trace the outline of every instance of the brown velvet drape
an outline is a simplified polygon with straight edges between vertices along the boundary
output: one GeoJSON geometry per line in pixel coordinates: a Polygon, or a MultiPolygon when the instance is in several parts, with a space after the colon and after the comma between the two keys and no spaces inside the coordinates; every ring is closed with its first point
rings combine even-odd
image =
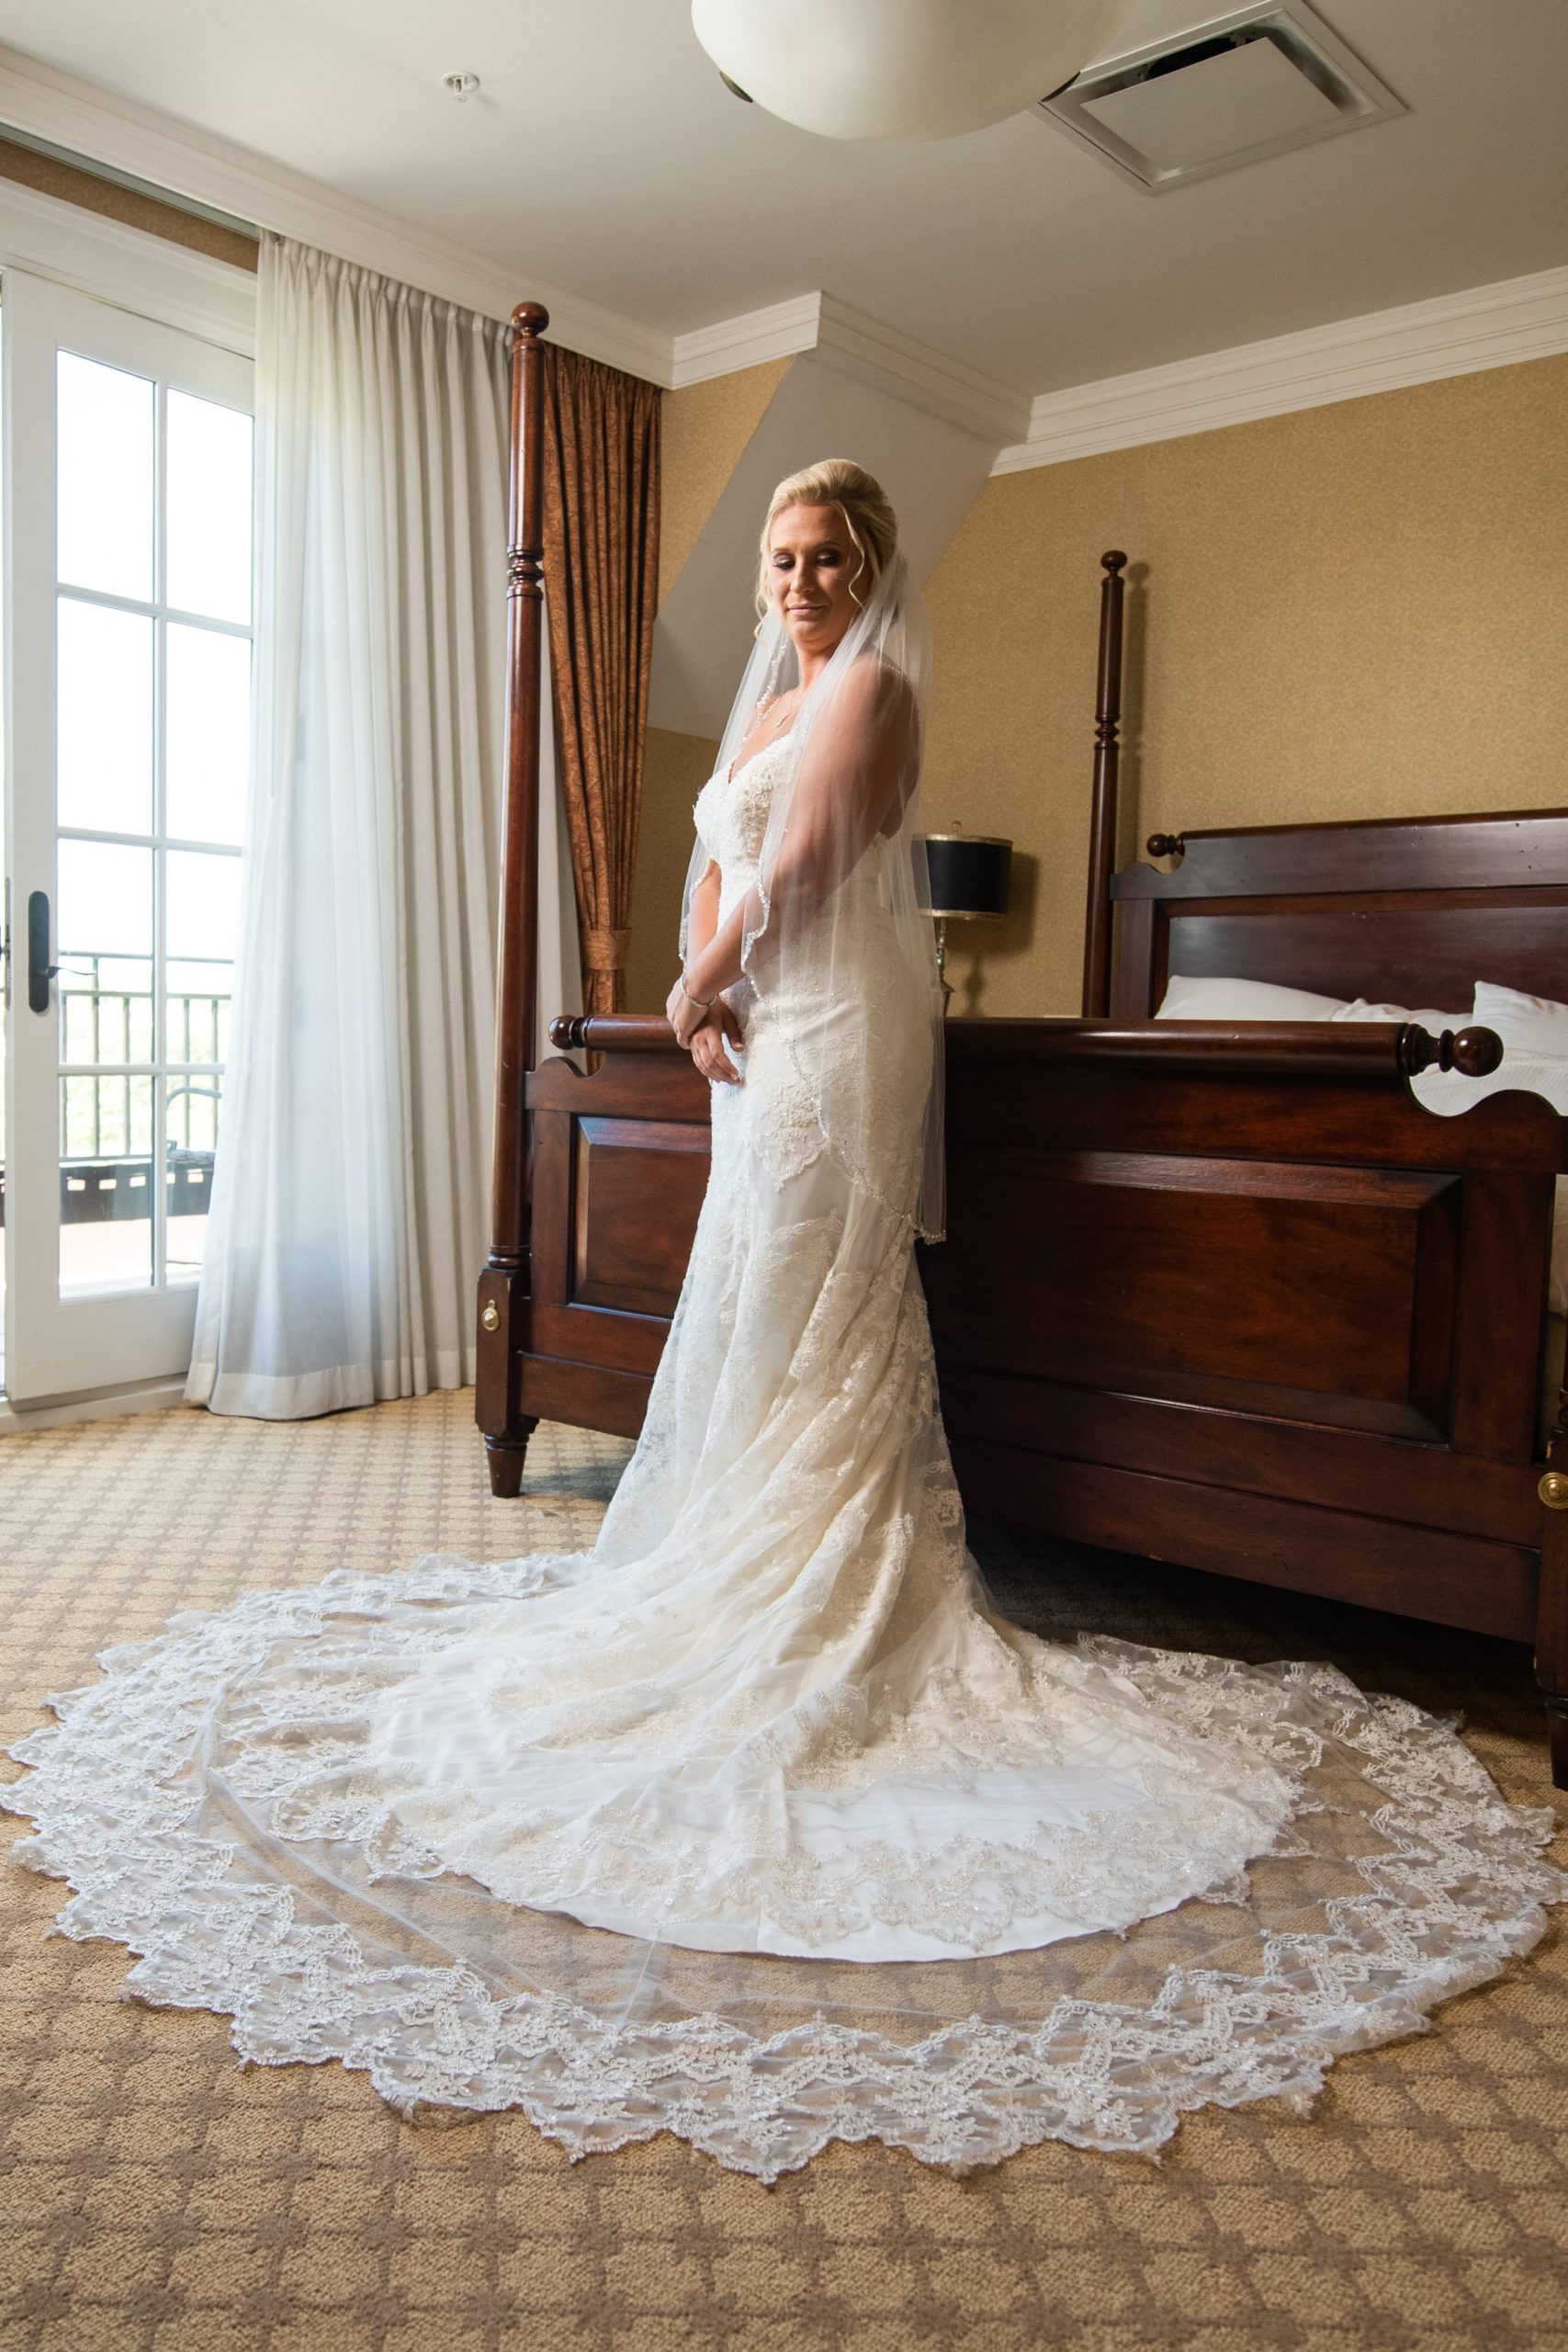
{"type": "Polygon", "coordinates": [[[658,575],[660,393],[653,385],[552,345],[546,366],[544,570],[561,773],[581,935],[586,1012],[623,1011],[658,575]]]}

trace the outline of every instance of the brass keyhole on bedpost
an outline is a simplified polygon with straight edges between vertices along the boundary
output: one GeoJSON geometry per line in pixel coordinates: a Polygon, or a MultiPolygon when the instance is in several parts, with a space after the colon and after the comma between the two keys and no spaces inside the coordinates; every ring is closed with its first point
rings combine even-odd
{"type": "Polygon", "coordinates": [[[487,1302],[481,1312],[480,1320],[483,1329],[488,1332],[493,1332],[498,1329],[501,1320],[498,1306],[491,1300],[487,1302]]]}

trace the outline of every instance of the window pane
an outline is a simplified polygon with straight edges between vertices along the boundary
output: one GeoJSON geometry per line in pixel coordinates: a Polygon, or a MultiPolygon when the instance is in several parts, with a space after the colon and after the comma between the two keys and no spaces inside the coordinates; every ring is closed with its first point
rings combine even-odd
{"type": "MultiPolygon", "coordinates": [[[[241,861],[235,857],[172,851],[167,854],[167,959],[165,967],[165,1065],[191,1065],[183,1074],[171,1075],[169,1145],[205,1152],[208,1178],[215,1136],[215,1093],[227,1051],[233,955],[238,925],[241,861]]],[[[183,1202],[197,1179],[192,1177],[176,1188],[183,1202]]],[[[169,1265],[175,1265],[171,1235],[169,1265]]]]}
{"type": "Polygon", "coordinates": [[[57,356],[58,481],[58,577],[63,582],[146,601],[153,594],[154,385],[148,379],[62,350],[57,356]]]}
{"type": "Polygon", "coordinates": [[[153,624],[150,618],[61,597],[58,607],[58,794],[60,824],[82,829],[145,833],[152,830],[153,624]]]}
{"type": "Polygon", "coordinates": [[[164,1175],[166,1213],[165,1267],[170,1281],[194,1280],[199,1272],[206,1239],[218,1132],[220,1080],[216,1072],[171,1077],[166,1081],[166,1161],[164,1175]]]}
{"type": "Polygon", "coordinates": [[[63,840],[59,844],[59,903],[57,933],[62,958],[100,956],[143,959],[152,953],[152,852],[133,846],[63,840]]]}
{"type": "Polygon", "coordinates": [[[240,861],[236,855],[170,850],[166,862],[166,949],[171,964],[213,966],[226,973],[233,959],[238,927],[240,861]]]}
{"type": "Polygon", "coordinates": [[[176,961],[171,957],[166,966],[167,1041],[164,1059],[169,1065],[220,1065],[227,1057],[231,966],[229,962],[176,961]]]}
{"type": "Polygon", "coordinates": [[[62,1038],[61,1059],[66,1063],[147,1064],[153,1057],[150,962],[99,954],[76,954],[63,960],[59,980],[62,1038]]]}
{"type": "Polygon", "coordinates": [[[167,466],[166,597],[175,609],[245,624],[251,614],[252,421],[245,413],[173,390],[167,399],[167,466]]]}
{"type": "Polygon", "coordinates": [[[152,1280],[152,1079],[128,1074],[122,1077],[72,1076],[61,1080],[60,1288],[62,1295],[146,1286],[152,1280]]]}
{"type": "MultiPolygon", "coordinates": [[[[57,926],[62,1061],[143,1062],[152,1058],[152,851],[128,846],[62,840],[59,843],[59,900],[57,926]]],[[[101,1122],[103,1101],[79,1087],[67,1096],[67,1143],[80,1139],[80,1119],[101,1122]]]]}
{"type": "Polygon", "coordinates": [[[172,622],[167,630],[166,783],[165,831],[175,838],[241,843],[248,763],[251,651],[249,640],[172,622]]]}

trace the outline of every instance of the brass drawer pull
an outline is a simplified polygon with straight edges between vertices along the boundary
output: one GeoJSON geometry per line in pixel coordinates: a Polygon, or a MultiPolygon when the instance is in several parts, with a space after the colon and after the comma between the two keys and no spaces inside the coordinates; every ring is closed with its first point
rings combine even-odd
{"type": "Polygon", "coordinates": [[[1539,1481],[1538,1492],[1540,1501],[1549,1509],[1562,1510],[1568,1510],[1568,1475],[1557,1470],[1548,1470],[1539,1481]]]}

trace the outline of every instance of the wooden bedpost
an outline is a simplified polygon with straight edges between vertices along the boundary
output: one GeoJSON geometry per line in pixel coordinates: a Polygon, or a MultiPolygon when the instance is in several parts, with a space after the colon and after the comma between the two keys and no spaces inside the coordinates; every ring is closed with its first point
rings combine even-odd
{"type": "Polygon", "coordinates": [[[1110,1012],[1112,932],[1111,888],[1117,837],[1123,599],[1125,552],[1111,549],[1100,559],[1105,576],[1101,585],[1091,829],[1088,876],[1081,1012],[1084,1018],[1105,1018],[1110,1012]]]}
{"type": "Polygon", "coordinates": [[[1545,1467],[1537,1490],[1542,1506],[1540,1574],[1536,1653],[1537,1672],[1546,1699],[1553,1786],[1568,1790],[1568,1361],[1561,1366],[1556,1415],[1544,1449],[1545,1467]]]}
{"type": "Polygon", "coordinates": [[[540,709],[543,523],[544,333],[549,313],[538,303],[524,302],[513,311],[512,448],[508,558],[507,708],[491,1251],[478,1285],[476,1420],[484,1436],[492,1494],[513,1497],[520,1494],[527,1441],[537,1422],[519,1410],[519,1366],[531,1289],[532,1154],[525,1089],[535,1049],[537,1007],[538,800],[541,727],[550,717],[540,709]]]}

